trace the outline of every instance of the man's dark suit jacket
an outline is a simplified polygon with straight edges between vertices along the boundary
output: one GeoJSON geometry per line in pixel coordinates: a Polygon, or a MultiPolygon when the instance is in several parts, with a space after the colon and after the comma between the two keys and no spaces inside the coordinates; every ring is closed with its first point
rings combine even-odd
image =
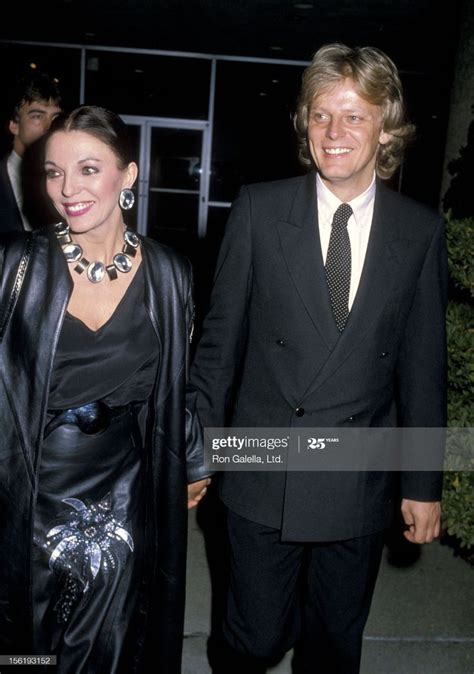
{"type": "Polygon", "coordinates": [[[23,231],[24,227],[20,211],[14,194],[13,189],[7,169],[7,163],[8,155],[0,161],[0,234],[9,231],[23,231]]]}
{"type": "MultiPolygon", "coordinates": [[[[264,427],[443,427],[446,423],[446,361],[445,320],[447,265],[443,221],[435,212],[392,191],[377,180],[372,227],[361,280],[344,332],[340,336],[335,324],[326,284],[318,228],[316,178],[313,172],[303,177],[243,187],[232,209],[218,259],[211,304],[191,372],[191,384],[198,392],[198,408],[203,426],[264,427]]],[[[399,478],[402,497],[423,501],[440,500],[443,475],[439,472],[315,472],[223,472],[221,486],[222,501],[232,510],[246,518],[281,530],[283,541],[329,541],[357,537],[383,529],[389,522],[393,505],[393,491],[399,478]]]]}
{"type": "MultiPolygon", "coordinates": [[[[46,194],[45,179],[42,163],[42,155],[41,146],[36,142],[26,149],[22,160],[21,173],[21,189],[24,196],[23,211],[32,229],[38,229],[58,220],[58,214],[52,206],[46,194]]],[[[0,161],[0,234],[9,231],[24,231],[23,220],[14,194],[12,184],[7,169],[8,155],[0,161]]]]}

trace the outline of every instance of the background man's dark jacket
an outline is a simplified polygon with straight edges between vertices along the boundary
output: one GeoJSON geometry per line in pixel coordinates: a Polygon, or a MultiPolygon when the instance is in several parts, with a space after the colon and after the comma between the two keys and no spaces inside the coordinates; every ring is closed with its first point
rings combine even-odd
{"type": "Polygon", "coordinates": [[[13,190],[12,184],[8,174],[7,165],[8,154],[0,162],[0,233],[4,233],[10,231],[24,231],[23,223],[21,215],[13,190]]]}
{"type": "MultiPolygon", "coordinates": [[[[23,211],[31,228],[35,230],[55,222],[59,221],[59,216],[47,196],[43,163],[43,152],[41,143],[37,142],[27,148],[22,159],[20,174],[20,188],[23,195],[23,211]]],[[[7,168],[8,155],[1,159],[0,164],[0,234],[12,231],[24,231],[24,223],[15,196],[7,168]]]]}

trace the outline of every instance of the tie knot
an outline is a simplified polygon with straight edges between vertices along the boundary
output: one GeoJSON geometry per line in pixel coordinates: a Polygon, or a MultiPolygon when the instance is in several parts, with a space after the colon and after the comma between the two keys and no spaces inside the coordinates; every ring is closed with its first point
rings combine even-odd
{"type": "Polygon", "coordinates": [[[346,227],[349,219],[353,213],[353,211],[350,205],[346,203],[342,203],[336,210],[334,214],[332,226],[346,227]]]}

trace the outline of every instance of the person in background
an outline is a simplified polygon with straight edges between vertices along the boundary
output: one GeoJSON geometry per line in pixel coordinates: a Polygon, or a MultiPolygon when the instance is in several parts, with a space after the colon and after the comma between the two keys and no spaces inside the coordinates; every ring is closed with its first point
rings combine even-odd
{"type": "MultiPolygon", "coordinates": [[[[447,261],[443,219],[434,211],[389,189],[382,183],[396,172],[413,129],[406,121],[401,84],[395,63],[375,47],[352,48],[336,43],[321,47],[304,73],[295,122],[305,176],[243,187],[233,206],[219,255],[210,305],[191,371],[191,384],[197,395],[198,412],[204,427],[320,429],[384,427],[446,427],[446,353],[445,316],[447,285],[447,261]]],[[[384,544],[384,530],[389,526],[399,494],[408,542],[426,544],[439,535],[442,470],[308,471],[222,471],[219,492],[226,507],[230,549],[230,577],[221,658],[212,663],[215,674],[260,673],[294,645],[293,673],[358,674],[364,633],[384,544]]],[[[437,461],[444,444],[441,438],[438,446],[429,449],[437,461]]]]}
{"type": "Polygon", "coordinates": [[[126,125],[117,114],[98,106],[83,106],[55,119],[45,140],[44,168],[48,194],[61,222],[33,232],[0,236],[1,305],[8,308],[1,321],[0,413],[2,421],[0,485],[0,542],[5,562],[0,565],[0,647],[2,654],[23,653],[58,657],[57,674],[180,674],[184,611],[187,508],[196,506],[205,493],[208,482],[201,466],[202,434],[192,395],[185,399],[194,310],[190,262],[172,250],[125,227],[122,213],[133,206],[137,166],[132,156],[126,125]]]}
{"type": "Polygon", "coordinates": [[[20,79],[11,94],[8,129],[13,139],[11,152],[0,161],[0,233],[12,230],[30,230],[44,224],[48,207],[45,201],[41,201],[41,192],[42,182],[37,170],[37,160],[38,154],[33,152],[33,146],[48,130],[52,121],[62,111],[62,101],[56,80],[44,73],[32,70],[29,74],[20,79]],[[25,154],[29,155],[24,162],[25,154]],[[34,221],[39,217],[41,222],[34,221]]]}

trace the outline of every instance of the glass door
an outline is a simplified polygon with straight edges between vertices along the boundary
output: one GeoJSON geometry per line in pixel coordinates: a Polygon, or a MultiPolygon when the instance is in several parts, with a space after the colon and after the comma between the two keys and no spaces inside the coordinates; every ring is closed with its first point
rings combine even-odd
{"type": "Polygon", "coordinates": [[[137,205],[134,225],[139,232],[175,247],[186,253],[196,240],[205,236],[206,230],[208,204],[210,139],[208,122],[162,118],[148,118],[122,115],[124,120],[130,128],[138,159],[139,175],[136,187],[137,205]]]}

